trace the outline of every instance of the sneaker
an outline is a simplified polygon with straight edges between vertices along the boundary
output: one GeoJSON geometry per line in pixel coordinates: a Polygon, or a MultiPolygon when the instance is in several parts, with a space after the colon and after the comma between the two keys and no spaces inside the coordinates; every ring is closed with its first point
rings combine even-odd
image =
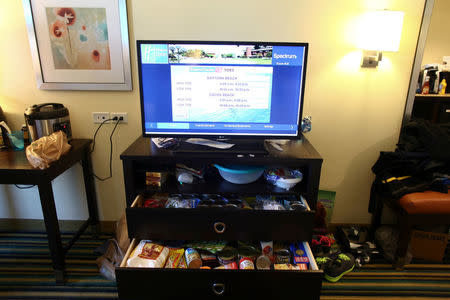
{"type": "Polygon", "coordinates": [[[323,257],[317,257],[315,258],[317,265],[320,270],[324,270],[326,267],[332,260],[330,257],[326,257],[327,256],[323,257]]]}
{"type": "Polygon", "coordinates": [[[342,276],[350,272],[354,269],[355,265],[355,258],[350,254],[339,253],[341,254],[336,255],[334,259],[327,264],[324,269],[324,276],[326,280],[332,282],[336,282],[340,280],[342,276]]]}

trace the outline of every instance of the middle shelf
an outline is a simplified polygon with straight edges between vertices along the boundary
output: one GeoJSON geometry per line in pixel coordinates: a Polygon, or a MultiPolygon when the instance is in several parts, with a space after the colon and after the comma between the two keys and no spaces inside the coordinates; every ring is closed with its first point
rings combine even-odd
{"type": "MultiPolygon", "coordinates": [[[[253,194],[257,193],[262,194],[287,194],[294,195],[300,193],[305,192],[308,184],[308,179],[305,177],[291,189],[284,189],[270,183],[262,176],[254,182],[243,184],[234,184],[224,179],[215,168],[207,167],[203,179],[193,184],[180,184],[174,174],[173,170],[167,169],[163,171],[167,173],[166,179],[161,186],[146,185],[146,169],[137,170],[133,180],[134,189],[137,194],[142,193],[160,192],[171,193],[195,194],[204,193],[229,194],[253,194]]],[[[308,168],[301,168],[301,172],[308,172],[308,168]]]]}
{"type": "Polygon", "coordinates": [[[270,184],[266,182],[264,178],[260,178],[255,182],[242,185],[231,183],[217,176],[209,176],[206,182],[194,184],[179,184],[174,176],[170,176],[164,184],[163,188],[144,185],[141,179],[141,184],[136,186],[136,193],[157,192],[180,193],[187,193],[191,194],[200,193],[212,193],[225,194],[229,193],[238,194],[250,194],[254,193],[269,194],[297,194],[299,189],[303,187],[305,183],[301,182],[294,189],[290,190],[286,190],[270,184]]]}

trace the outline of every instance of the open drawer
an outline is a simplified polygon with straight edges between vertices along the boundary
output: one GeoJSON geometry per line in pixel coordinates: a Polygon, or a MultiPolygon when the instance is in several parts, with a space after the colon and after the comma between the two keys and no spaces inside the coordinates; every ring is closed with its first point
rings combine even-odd
{"type": "Polygon", "coordinates": [[[126,212],[129,236],[140,239],[183,240],[272,240],[295,241],[311,241],[314,213],[302,197],[301,200],[307,208],[307,211],[293,210],[255,210],[231,208],[145,208],[138,205],[143,200],[143,196],[137,196],[131,207],[126,208],[126,212]]]}
{"type": "Polygon", "coordinates": [[[131,244],[120,267],[116,268],[116,274],[119,299],[168,299],[177,298],[192,299],[206,297],[222,299],[278,299],[289,298],[295,295],[300,299],[319,299],[322,282],[323,272],[318,269],[308,243],[303,242],[310,261],[310,269],[302,271],[296,270],[235,270],[213,269],[209,270],[201,269],[173,269],[151,268],[136,268],[126,267],[126,263],[131,252],[139,240],[133,239],[131,244]]]}

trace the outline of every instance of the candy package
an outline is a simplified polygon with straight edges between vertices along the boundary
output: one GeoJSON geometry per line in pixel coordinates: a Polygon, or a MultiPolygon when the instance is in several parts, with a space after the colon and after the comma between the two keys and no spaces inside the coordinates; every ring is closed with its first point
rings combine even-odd
{"type": "Polygon", "coordinates": [[[197,196],[193,195],[180,195],[174,194],[176,195],[170,195],[166,203],[165,207],[168,208],[196,208],[200,200],[197,196]]]}
{"type": "Polygon", "coordinates": [[[184,256],[184,249],[182,248],[171,248],[169,249],[169,253],[165,266],[165,268],[177,268],[181,260],[184,256]]]}
{"type": "Polygon", "coordinates": [[[184,255],[183,256],[180,260],[179,264],[177,268],[182,269],[186,269],[187,267],[186,261],[184,255]]]}

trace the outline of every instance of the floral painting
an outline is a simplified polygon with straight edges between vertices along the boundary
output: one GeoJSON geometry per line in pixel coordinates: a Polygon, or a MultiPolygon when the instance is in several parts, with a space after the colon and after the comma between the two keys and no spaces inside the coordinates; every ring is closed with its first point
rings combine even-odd
{"type": "Polygon", "coordinates": [[[111,70],[111,63],[106,15],[106,8],[94,8],[46,7],[46,13],[49,29],[52,55],[55,69],[70,69],[87,70],[91,69],[102,70],[111,70]]]}

